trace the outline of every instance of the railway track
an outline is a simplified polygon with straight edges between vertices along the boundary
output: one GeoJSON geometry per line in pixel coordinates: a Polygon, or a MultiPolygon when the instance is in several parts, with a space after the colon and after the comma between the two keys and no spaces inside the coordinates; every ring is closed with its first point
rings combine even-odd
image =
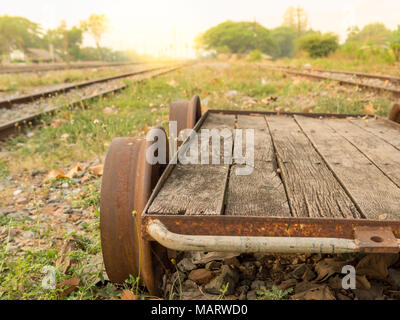
{"type": "Polygon", "coordinates": [[[67,84],[61,86],[56,88],[48,89],[33,93],[29,94],[22,95],[8,99],[0,99],[0,108],[12,108],[16,104],[31,102],[42,98],[49,97],[53,96],[53,95],[65,93],[71,90],[86,87],[94,84],[101,83],[113,80],[120,79],[139,74],[157,70],[164,67],[158,67],[156,68],[146,69],[139,71],[134,71],[113,76],[92,80],[85,81],[77,83],[67,84]]]}
{"type": "Polygon", "coordinates": [[[330,70],[310,68],[299,71],[289,67],[277,66],[269,66],[267,67],[284,72],[291,75],[303,77],[321,81],[328,80],[337,81],[341,85],[350,85],[365,89],[391,93],[396,98],[400,98],[400,77],[388,75],[373,74],[336,70],[330,70]]]}
{"type": "Polygon", "coordinates": [[[144,64],[148,62],[120,62],[112,63],[96,62],[94,63],[75,63],[71,64],[61,63],[48,64],[38,65],[33,65],[11,66],[0,66],[0,74],[18,73],[41,72],[74,69],[101,68],[106,67],[113,67],[144,64]]]}
{"type": "Polygon", "coordinates": [[[78,97],[73,97],[73,101],[66,104],[67,106],[72,107],[85,104],[90,100],[94,98],[103,96],[123,90],[127,87],[127,84],[122,84],[116,80],[140,76],[142,78],[134,80],[135,83],[142,81],[171,72],[186,65],[185,64],[166,67],[161,67],[151,68],[135,72],[126,73],[106,78],[83,82],[58,89],[48,90],[30,95],[27,95],[13,99],[0,102],[0,111],[11,110],[19,107],[22,114],[8,121],[2,123],[0,119],[0,139],[3,140],[13,134],[22,132],[23,128],[32,124],[44,115],[55,112],[61,107],[54,105],[50,102],[43,101],[43,98],[51,98],[59,94],[65,94],[69,91],[87,90],[87,92],[79,93],[78,97]],[[29,114],[25,115],[24,106],[20,104],[25,102],[37,104],[37,109],[33,108],[29,114]],[[41,104],[45,104],[45,108],[39,108],[41,104]],[[106,87],[103,86],[107,83],[106,87]]]}

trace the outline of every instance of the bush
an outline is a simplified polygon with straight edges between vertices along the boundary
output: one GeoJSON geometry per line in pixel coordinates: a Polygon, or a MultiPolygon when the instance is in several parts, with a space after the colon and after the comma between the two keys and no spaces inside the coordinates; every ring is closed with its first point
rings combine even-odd
{"type": "Polygon", "coordinates": [[[263,55],[261,51],[257,49],[252,51],[251,51],[249,55],[249,61],[258,61],[262,60],[263,55]]]}
{"type": "Polygon", "coordinates": [[[304,36],[299,39],[299,49],[305,51],[309,53],[310,57],[315,58],[328,56],[331,53],[336,51],[339,47],[338,38],[336,35],[328,33],[328,34],[311,33],[304,36]]]}
{"type": "Polygon", "coordinates": [[[271,39],[270,31],[258,23],[250,22],[239,22],[227,21],[209,29],[205,32],[196,38],[196,48],[209,50],[213,49],[221,53],[221,48],[226,51],[227,49],[231,53],[245,54],[251,51],[257,49],[264,53],[271,55],[275,55],[278,50],[277,44],[271,39]]]}

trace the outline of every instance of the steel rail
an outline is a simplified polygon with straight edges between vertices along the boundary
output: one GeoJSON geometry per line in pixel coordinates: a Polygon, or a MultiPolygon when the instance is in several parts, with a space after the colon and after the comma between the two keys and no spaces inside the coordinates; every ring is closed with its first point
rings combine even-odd
{"type": "Polygon", "coordinates": [[[0,67],[0,74],[21,73],[30,73],[54,71],[62,70],[83,69],[93,68],[114,67],[132,65],[151,63],[149,62],[117,62],[115,63],[71,63],[73,64],[60,63],[40,65],[32,66],[34,65],[12,66],[4,66],[0,67]]]}
{"type": "Polygon", "coordinates": [[[0,100],[0,108],[12,108],[14,104],[18,104],[35,101],[41,98],[48,97],[61,93],[65,93],[71,90],[81,88],[95,84],[128,77],[154,71],[165,68],[166,67],[158,67],[154,68],[138,71],[125,73],[113,76],[92,80],[76,83],[66,85],[61,88],[50,89],[30,94],[23,95],[13,98],[0,100]]]}
{"type": "MultiPolygon", "coordinates": [[[[31,124],[40,118],[44,115],[54,113],[62,107],[53,107],[44,111],[31,114],[25,117],[19,118],[0,125],[0,140],[3,140],[13,134],[21,132],[22,128],[27,126],[31,124]]],[[[127,84],[123,84],[113,89],[107,89],[97,93],[84,97],[84,98],[66,105],[68,107],[75,107],[79,105],[85,104],[90,100],[94,98],[107,95],[113,93],[121,91],[127,88],[127,84]]],[[[178,65],[180,66],[167,67],[161,68],[149,69],[144,72],[140,72],[140,74],[146,73],[154,71],[161,70],[157,74],[149,76],[147,78],[135,81],[137,83],[174,71],[187,65],[178,65]]]]}
{"type": "MultiPolygon", "coordinates": [[[[393,82],[400,82],[400,77],[392,76],[393,75],[377,74],[369,73],[357,72],[349,71],[334,69],[312,68],[304,68],[303,71],[319,72],[323,72],[335,74],[344,74],[361,78],[376,79],[383,80],[387,80],[393,82]]],[[[287,66],[280,66],[268,65],[269,67],[285,69],[286,70],[296,71],[296,68],[291,67],[287,66]]]]}
{"type": "MultiPolygon", "coordinates": [[[[322,80],[326,80],[335,81],[341,84],[356,86],[360,88],[377,90],[378,91],[384,91],[392,93],[395,98],[400,97],[400,89],[391,88],[383,86],[377,85],[373,85],[364,83],[360,83],[352,80],[339,79],[334,77],[331,77],[326,75],[316,74],[304,72],[290,70],[286,68],[278,67],[269,67],[289,74],[290,74],[322,81],[322,80]]],[[[330,72],[329,70],[325,70],[325,72],[330,72]]]]}
{"type": "Polygon", "coordinates": [[[331,69],[312,68],[308,70],[320,72],[325,72],[337,74],[344,74],[358,77],[363,78],[386,80],[393,82],[400,82],[400,77],[396,77],[391,75],[377,74],[368,73],[356,72],[346,71],[331,69]]]}

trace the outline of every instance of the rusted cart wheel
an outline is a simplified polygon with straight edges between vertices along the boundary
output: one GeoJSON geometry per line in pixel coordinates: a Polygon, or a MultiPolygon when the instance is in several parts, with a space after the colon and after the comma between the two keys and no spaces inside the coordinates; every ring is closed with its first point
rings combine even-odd
{"type": "Polygon", "coordinates": [[[199,96],[195,95],[190,101],[182,100],[177,100],[171,103],[169,117],[169,121],[177,121],[177,130],[178,136],[182,129],[192,129],[201,116],[201,104],[199,96]]]}
{"type": "Polygon", "coordinates": [[[107,274],[113,283],[123,283],[131,275],[136,278],[140,276],[141,281],[152,295],[158,295],[158,283],[165,252],[155,243],[151,243],[142,239],[140,232],[141,220],[141,215],[153,189],[162,173],[162,167],[158,165],[150,165],[146,160],[146,147],[149,143],[145,139],[125,138],[117,138],[112,141],[105,162],[101,189],[100,214],[100,223],[103,258],[107,274]]]}
{"type": "Polygon", "coordinates": [[[400,104],[395,104],[392,109],[389,115],[389,119],[395,122],[400,123],[400,104]]]}

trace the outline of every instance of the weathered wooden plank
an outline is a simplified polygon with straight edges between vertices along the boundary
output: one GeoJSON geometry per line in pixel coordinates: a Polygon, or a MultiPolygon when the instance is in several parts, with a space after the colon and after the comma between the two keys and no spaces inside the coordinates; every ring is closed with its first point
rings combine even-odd
{"type": "MultiPolygon", "coordinates": [[[[270,135],[264,117],[238,115],[237,124],[238,129],[254,129],[254,144],[245,146],[254,148],[254,167],[253,172],[249,175],[237,175],[236,169],[244,166],[235,164],[231,168],[229,180],[227,202],[226,204],[225,215],[248,216],[269,216],[286,217],[291,216],[283,184],[277,172],[277,167],[270,135]]],[[[242,142],[246,141],[244,130],[242,142]]]]}
{"type": "MultiPolygon", "coordinates": [[[[377,136],[357,126],[345,119],[331,119],[323,121],[331,128],[344,137],[358,149],[384,173],[390,179],[400,188],[400,150],[397,149],[392,145],[381,139],[377,136]]],[[[397,138],[400,140],[400,130],[397,138]]]]}
{"type": "Polygon", "coordinates": [[[277,153],[279,166],[282,172],[283,180],[289,200],[290,208],[293,216],[298,217],[309,217],[316,218],[320,217],[341,218],[360,218],[361,216],[356,207],[341,186],[330,170],[292,117],[282,116],[267,116],[266,118],[277,153]]]}
{"type": "Polygon", "coordinates": [[[335,175],[350,195],[366,218],[371,219],[377,219],[400,220],[400,189],[386,176],[366,157],[352,144],[324,123],[331,120],[320,120],[299,116],[295,116],[296,120],[335,175]]]}
{"type": "Polygon", "coordinates": [[[372,119],[363,120],[361,119],[351,119],[350,122],[371,133],[377,136],[395,147],[400,151],[400,129],[394,127],[380,120],[372,119]]]}
{"type": "MultiPolygon", "coordinates": [[[[229,170],[229,164],[210,165],[192,164],[186,165],[178,163],[172,171],[170,175],[150,206],[148,212],[150,214],[190,215],[218,215],[222,213],[226,186],[229,170]]],[[[220,129],[227,128],[233,131],[235,123],[235,117],[231,115],[223,115],[210,113],[202,127],[207,129],[212,128],[220,129]]],[[[199,149],[201,149],[201,144],[199,138],[199,149]]],[[[220,147],[223,148],[223,143],[220,147]]]]}

